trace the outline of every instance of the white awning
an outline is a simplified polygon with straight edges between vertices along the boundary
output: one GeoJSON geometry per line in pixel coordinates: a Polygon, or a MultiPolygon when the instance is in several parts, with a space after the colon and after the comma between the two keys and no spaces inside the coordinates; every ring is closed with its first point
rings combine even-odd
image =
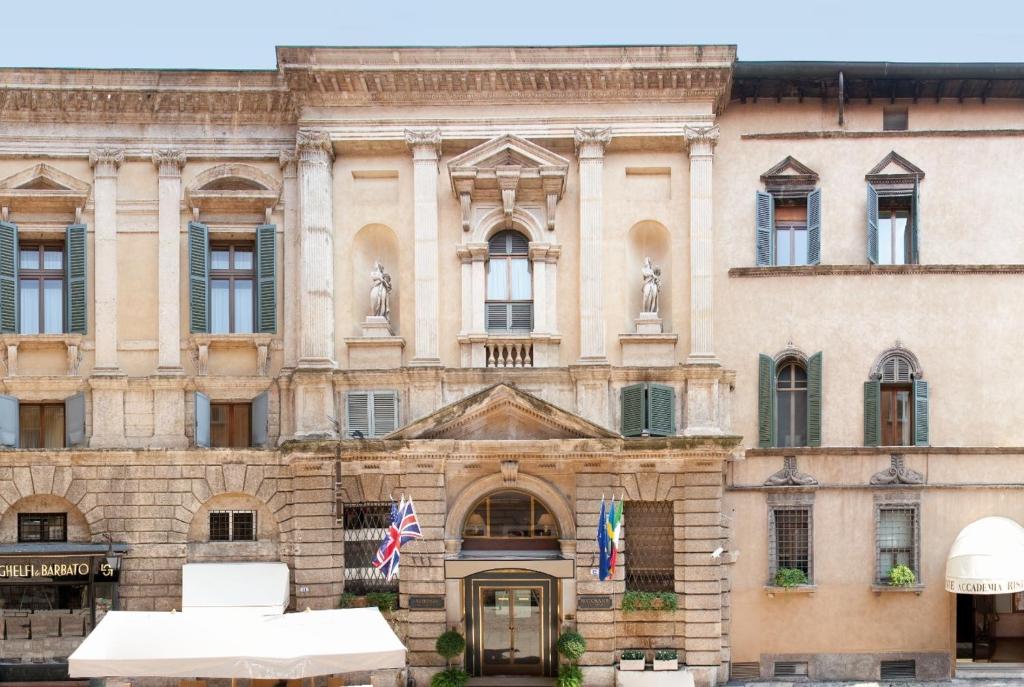
{"type": "Polygon", "coordinates": [[[294,679],[351,672],[404,668],[406,650],[376,607],[351,609],[310,611],[278,615],[257,616],[211,610],[200,612],[109,612],[69,658],[69,673],[72,678],[120,677],[294,679]]]}
{"type": "Polygon", "coordinates": [[[1024,528],[1012,519],[992,516],[980,519],[963,528],[952,544],[947,561],[945,586],[948,592],[992,595],[1024,591],[1024,528]]]}
{"type": "Polygon", "coordinates": [[[238,613],[254,613],[264,615],[282,615],[289,602],[289,570],[286,564],[278,562],[230,562],[226,563],[195,563],[182,565],[182,609],[189,612],[215,610],[219,612],[229,609],[238,613]]]}

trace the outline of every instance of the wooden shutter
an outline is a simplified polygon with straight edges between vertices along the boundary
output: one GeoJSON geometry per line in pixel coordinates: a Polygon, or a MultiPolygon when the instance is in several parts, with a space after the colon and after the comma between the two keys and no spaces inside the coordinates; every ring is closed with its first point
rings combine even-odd
{"type": "Polygon", "coordinates": [[[196,222],[190,222],[188,227],[189,271],[190,327],[192,333],[204,333],[209,331],[209,233],[207,225],[196,222]]]}
{"type": "Polygon", "coordinates": [[[0,333],[16,333],[18,329],[18,267],[19,263],[18,248],[18,229],[15,224],[8,222],[0,222],[0,333]]]}
{"type": "Polygon", "coordinates": [[[645,422],[644,404],[645,384],[634,384],[622,388],[621,395],[621,435],[626,436],[641,436],[644,430],[645,422]]]}
{"type": "Polygon", "coordinates": [[[532,331],[533,323],[533,302],[513,302],[508,304],[508,309],[509,315],[508,322],[510,331],[519,332],[528,332],[532,331]]]}
{"type": "Polygon", "coordinates": [[[87,227],[83,224],[72,224],[67,226],[65,246],[66,260],[66,290],[67,316],[66,326],[69,333],[85,334],[87,330],[87,313],[88,309],[87,286],[87,227]]]}
{"type": "Polygon", "coordinates": [[[486,329],[489,331],[508,331],[509,327],[509,322],[508,303],[486,303],[486,329]]]}
{"type": "Polygon", "coordinates": [[[211,435],[210,426],[211,418],[210,401],[208,396],[200,392],[196,391],[194,394],[194,407],[195,413],[194,430],[195,443],[197,447],[210,448],[211,444],[211,435]]]}
{"type": "Polygon", "coordinates": [[[919,256],[919,179],[915,176],[913,191],[911,214],[911,234],[910,238],[911,244],[911,253],[910,260],[912,264],[919,264],[920,261],[919,256]]]}
{"type": "Polygon", "coordinates": [[[265,446],[268,440],[269,426],[269,393],[265,391],[253,398],[250,408],[251,416],[251,445],[255,447],[265,446]]]}
{"type": "Polygon", "coordinates": [[[914,444],[918,446],[927,446],[929,443],[929,393],[928,382],[924,380],[918,379],[913,381],[914,409],[914,444]]]}
{"type": "Polygon", "coordinates": [[[774,264],[774,243],[773,239],[774,219],[774,197],[768,193],[756,191],[756,266],[769,266],[774,264]]]}
{"type": "Polygon", "coordinates": [[[277,312],[276,295],[276,225],[270,224],[259,225],[256,234],[256,256],[257,278],[256,303],[257,325],[256,331],[262,333],[276,333],[277,312]]]}
{"type": "Polygon", "coordinates": [[[816,265],[820,263],[821,243],[821,189],[817,188],[808,194],[807,201],[807,220],[808,234],[807,238],[808,244],[807,248],[809,265],[816,265]]]}
{"type": "Polygon", "coordinates": [[[396,391],[376,391],[371,393],[371,436],[383,436],[396,430],[398,425],[398,396],[396,391]]]}
{"type": "Polygon", "coordinates": [[[758,439],[760,448],[771,448],[774,444],[775,422],[774,416],[775,397],[775,360],[770,356],[760,353],[759,358],[758,393],[758,439]]]}
{"type": "Polygon", "coordinates": [[[864,383],[864,446],[878,446],[881,442],[881,419],[880,415],[881,385],[880,380],[869,380],[864,383]]]}
{"type": "Polygon", "coordinates": [[[369,394],[366,392],[349,392],[346,396],[346,426],[350,437],[357,432],[361,433],[363,437],[369,438],[370,434],[370,405],[369,394]]]}
{"type": "Polygon", "coordinates": [[[808,359],[807,368],[808,389],[807,394],[807,445],[813,447],[821,446],[822,383],[822,352],[817,352],[808,359]]]}
{"type": "Polygon", "coordinates": [[[66,441],[66,447],[72,447],[83,446],[85,443],[85,397],[83,393],[77,393],[65,399],[64,403],[65,409],[66,441]]]}
{"type": "Polygon", "coordinates": [[[648,387],[648,428],[650,435],[661,436],[670,436],[675,434],[674,413],[674,389],[670,386],[652,383],[648,387]]]}
{"type": "Polygon", "coordinates": [[[19,435],[20,421],[19,402],[17,398],[10,396],[0,395],[0,445],[12,448],[17,448],[19,444],[19,435]]]}
{"type": "Polygon", "coordinates": [[[878,264],[879,216],[879,210],[878,195],[876,190],[870,182],[867,186],[867,256],[870,263],[874,264],[878,264]]]}

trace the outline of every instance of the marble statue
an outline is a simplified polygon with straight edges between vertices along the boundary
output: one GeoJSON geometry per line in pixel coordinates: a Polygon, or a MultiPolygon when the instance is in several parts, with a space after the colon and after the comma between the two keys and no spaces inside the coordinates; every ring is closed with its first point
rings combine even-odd
{"type": "Polygon", "coordinates": [[[371,314],[373,316],[389,319],[390,313],[390,293],[392,289],[390,274],[386,273],[381,263],[377,261],[371,274],[372,285],[370,292],[371,314]]]}
{"type": "Polygon", "coordinates": [[[650,313],[657,314],[659,307],[659,299],[661,275],[661,271],[660,267],[653,265],[651,257],[645,257],[641,272],[643,280],[642,291],[642,305],[641,312],[645,314],[650,313]]]}

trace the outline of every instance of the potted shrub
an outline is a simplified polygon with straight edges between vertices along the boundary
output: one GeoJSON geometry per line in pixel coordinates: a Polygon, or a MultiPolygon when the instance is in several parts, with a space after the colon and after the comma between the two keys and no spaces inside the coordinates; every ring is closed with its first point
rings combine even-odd
{"type": "Polygon", "coordinates": [[[583,674],[577,663],[586,650],[586,640],[576,631],[567,630],[560,635],[557,641],[557,651],[568,662],[559,666],[558,676],[556,681],[557,687],[583,687],[583,674]]]}
{"type": "Polygon", "coordinates": [[[622,651],[618,669],[625,671],[641,671],[645,670],[646,662],[645,651],[637,649],[627,649],[622,651]]]}
{"type": "Polygon", "coordinates": [[[901,564],[897,564],[889,569],[887,576],[889,585],[893,587],[912,587],[916,582],[916,574],[907,565],[901,564]]]}
{"type": "Polygon", "coordinates": [[[365,598],[366,602],[366,606],[371,607],[375,606],[379,609],[381,613],[386,614],[393,612],[397,608],[398,596],[395,592],[372,592],[367,594],[365,598]]]}
{"type": "Polygon", "coordinates": [[[655,671],[678,670],[678,654],[676,649],[660,649],[655,651],[654,657],[653,668],[655,671]]]}
{"type": "Polygon", "coordinates": [[[778,587],[789,588],[808,584],[808,579],[806,573],[802,570],[795,568],[779,568],[776,573],[774,579],[774,585],[778,587]]]}
{"type": "Polygon", "coordinates": [[[623,612],[644,611],[675,611],[678,606],[678,598],[676,594],[671,592],[652,592],[629,590],[624,593],[622,601],[622,608],[623,612]]]}
{"type": "Polygon", "coordinates": [[[469,679],[469,674],[459,666],[453,666],[452,660],[464,652],[465,648],[465,640],[461,634],[454,630],[449,630],[440,635],[435,644],[435,650],[446,660],[447,668],[431,677],[431,687],[464,687],[469,679]]]}

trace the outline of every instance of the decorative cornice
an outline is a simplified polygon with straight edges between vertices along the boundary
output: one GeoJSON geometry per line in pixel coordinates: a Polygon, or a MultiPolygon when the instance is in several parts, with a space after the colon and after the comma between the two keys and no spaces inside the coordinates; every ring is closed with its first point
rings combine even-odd
{"type": "Polygon", "coordinates": [[[440,128],[431,128],[418,130],[406,129],[404,133],[406,142],[409,147],[412,151],[415,159],[429,159],[436,160],[440,158],[441,154],[441,149],[442,137],[440,128]]]}
{"type": "Polygon", "coordinates": [[[154,150],[152,154],[152,161],[159,169],[159,175],[179,176],[182,169],[186,162],[186,154],[180,149],[166,148],[154,150]]]}
{"type": "Polygon", "coordinates": [[[686,125],[683,129],[685,144],[691,156],[697,154],[711,154],[720,137],[720,129],[718,125],[714,125],[698,127],[693,127],[686,125]]]}
{"type": "Polygon", "coordinates": [[[296,136],[296,151],[299,162],[321,162],[325,160],[324,155],[329,162],[334,159],[334,151],[330,136],[327,131],[315,129],[298,129],[296,136]]]}
{"type": "Polygon", "coordinates": [[[813,486],[818,485],[818,481],[811,476],[800,472],[797,467],[797,460],[795,456],[784,456],[784,467],[765,480],[764,485],[776,487],[789,486],[813,486]]]}
{"type": "Polygon", "coordinates": [[[606,146],[612,141],[612,132],[610,128],[578,128],[574,130],[574,141],[577,156],[582,159],[589,158],[598,158],[603,157],[606,146]]]}
{"type": "Polygon", "coordinates": [[[870,478],[870,484],[876,486],[905,485],[922,485],[925,481],[922,474],[906,466],[904,456],[900,454],[892,454],[890,467],[875,474],[870,478]]]}
{"type": "Polygon", "coordinates": [[[88,158],[90,166],[94,168],[98,166],[107,166],[112,165],[116,171],[124,161],[125,157],[125,153],[124,149],[118,148],[95,148],[90,150],[88,158]]]}

